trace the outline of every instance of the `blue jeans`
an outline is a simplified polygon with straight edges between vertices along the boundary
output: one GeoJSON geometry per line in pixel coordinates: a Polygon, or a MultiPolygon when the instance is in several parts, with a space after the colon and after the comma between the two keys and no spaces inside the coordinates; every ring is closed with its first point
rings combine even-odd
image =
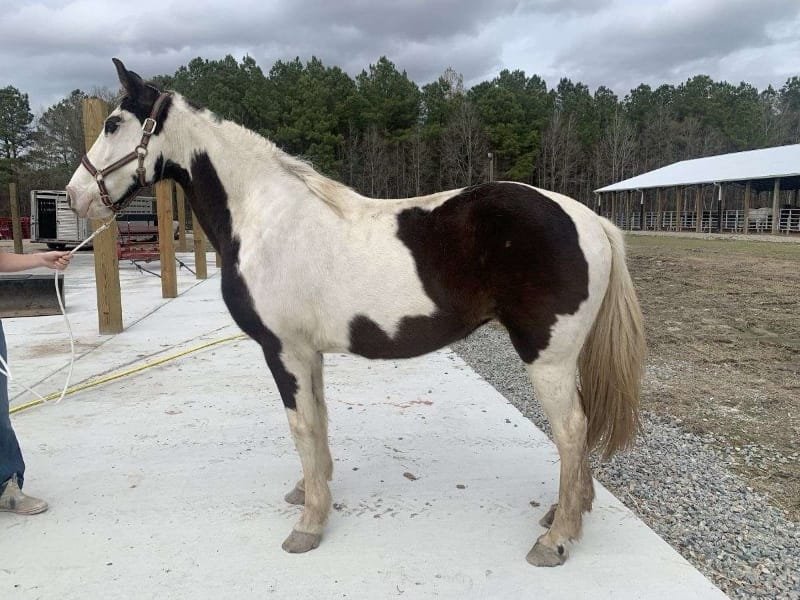
{"type": "MultiPolygon", "coordinates": [[[[5,484],[12,476],[16,474],[19,485],[22,486],[25,466],[17,438],[11,424],[9,412],[9,403],[7,379],[5,373],[0,373],[0,495],[4,490],[5,484]]],[[[1,320],[0,322],[0,354],[7,362],[7,352],[6,343],[1,320]]]]}

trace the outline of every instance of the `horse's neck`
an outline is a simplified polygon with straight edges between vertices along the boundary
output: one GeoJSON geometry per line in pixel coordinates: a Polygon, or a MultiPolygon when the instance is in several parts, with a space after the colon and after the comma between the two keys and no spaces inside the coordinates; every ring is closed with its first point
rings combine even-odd
{"type": "Polygon", "coordinates": [[[271,189],[282,189],[298,183],[278,165],[275,147],[268,141],[231,122],[216,122],[205,112],[195,111],[181,104],[175,114],[173,125],[181,134],[172,138],[171,159],[177,166],[166,174],[177,180],[185,190],[195,214],[217,250],[223,253],[230,242],[237,217],[252,208],[245,206],[258,196],[260,213],[265,215],[285,208],[276,205],[285,200],[285,194],[270,193],[271,189]]]}

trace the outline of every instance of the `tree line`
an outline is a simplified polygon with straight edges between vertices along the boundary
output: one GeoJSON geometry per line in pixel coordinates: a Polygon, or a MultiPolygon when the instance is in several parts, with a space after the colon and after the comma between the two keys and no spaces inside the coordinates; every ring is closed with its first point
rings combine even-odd
{"type": "MultiPolygon", "coordinates": [[[[406,197],[477,183],[490,177],[525,182],[590,202],[593,189],[676,161],[723,153],[800,142],[800,76],[790,77],[779,90],[770,86],[761,91],[747,82],[735,85],[699,74],[678,85],[666,84],[654,88],[642,83],[622,98],[603,85],[592,92],[587,85],[564,78],[550,89],[542,77],[504,69],[496,77],[466,89],[462,75],[449,68],[434,82],[420,86],[384,56],[353,78],[338,67],[325,66],[318,58],[275,62],[266,74],[249,55],[238,61],[230,55],[220,60],[196,58],[173,73],[155,76],[153,81],[271,139],[286,151],[310,161],[317,169],[372,197],[406,197]]],[[[80,103],[87,94],[77,89],[34,119],[26,94],[9,85],[0,89],[0,184],[16,179],[21,189],[62,189],[84,153],[80,103]]],[[[99,93],[112,102],[114,93],[103,89],[99,93]]]]}

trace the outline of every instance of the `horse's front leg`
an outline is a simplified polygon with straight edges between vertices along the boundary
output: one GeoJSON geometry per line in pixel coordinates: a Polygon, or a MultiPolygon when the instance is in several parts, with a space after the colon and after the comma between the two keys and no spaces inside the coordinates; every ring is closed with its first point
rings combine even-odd
{"type": "Polygon", "coordinates": [[[303,477],[291,495],[297,504],[303,503],[304,507],[301,517],[283,544],[283,549],[291,553],[302,553],[316,548],[320,542],[324,525],[330,512],[331,498],[328,482],[332,474],[332,465],[327,436],[327,414],[324,400],[322,376],[322,356],[319,352],[284,349],[279,356],[268,356],[268,362],[278,385],[285,407],[290,427],[302,465],[303,477]]]}

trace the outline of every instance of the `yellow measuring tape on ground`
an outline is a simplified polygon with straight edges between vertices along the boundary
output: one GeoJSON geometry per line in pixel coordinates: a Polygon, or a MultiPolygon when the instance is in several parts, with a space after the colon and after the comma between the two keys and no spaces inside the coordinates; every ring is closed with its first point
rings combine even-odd
{"type": "MultiPolygon", "coordinates": [[[[83,382],[69,388],[64,395],[68,395],[137,373],[213,346],[240,339],[246,339],[246,335],[238,334],[202,344],[174,354],[151,361],[135,367],[83,382]]],[[[14,414],[58,398],[62,393],[55,392],[43,397],[11,408],[8,413],[14,414]]]]}

